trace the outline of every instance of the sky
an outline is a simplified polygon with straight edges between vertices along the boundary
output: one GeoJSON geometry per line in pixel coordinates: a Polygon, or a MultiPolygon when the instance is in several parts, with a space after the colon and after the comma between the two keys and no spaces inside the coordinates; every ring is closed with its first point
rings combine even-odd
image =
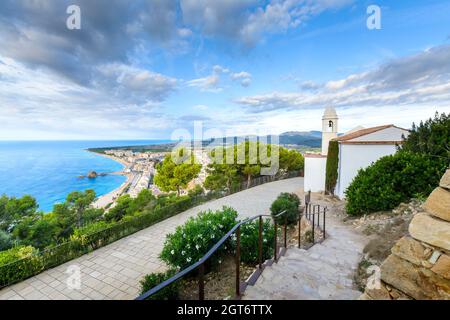
{"type": "Polygon", "coordinates": [[[269,0],[46,0],[2,0],[0,4],[0,140],[85,140],[174,139],[188,132],[195,138],[248,134],[277,134],[288,131],[320,130],[323,110],[328,106],[335,107],[339,116],[339,131],[344,132],[360,125],[366,127],[389,124],[410,128],[412,123],[432,117],[435,112],[450,112],[450,1],[269,0]],[[78,5],[81,11],[81,29],[68,30],[66,22],[70,15],[66,12],[69,5],[78,5]],[[381,10],[381,29],[368,29],[368,5],[377,5],[381,10]]]}

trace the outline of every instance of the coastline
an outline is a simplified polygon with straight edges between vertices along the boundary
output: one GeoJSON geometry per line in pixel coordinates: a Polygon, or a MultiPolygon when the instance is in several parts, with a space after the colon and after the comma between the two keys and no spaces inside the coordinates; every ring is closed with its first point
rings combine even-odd
{"type": "Polygon", "coordinates": [[[126,189],[131,183],[135,177],[136,174],[131,173],[126,173],[125,171],[130,165],[129,163],[123,160],[110,155],[103,154],[87,150],[85,151],[90,152],[98,156],[106,157],[123,165],[125,167],[119,172],[108,173],[110,174],[123,175],[127,177],[126,181],[120,185],[120,186],[108,193],[98,197],[93,204],[92,204],[94,208],[99,209],[103,208],[104,209],[115,202],[116,199],[123,195],[123,194],[126,189]]]}

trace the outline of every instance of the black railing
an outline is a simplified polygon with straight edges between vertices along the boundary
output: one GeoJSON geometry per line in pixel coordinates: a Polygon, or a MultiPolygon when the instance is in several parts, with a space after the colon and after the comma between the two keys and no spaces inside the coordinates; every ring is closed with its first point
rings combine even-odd
{"type": "MultiPolygon", "coordinates": [[[[252,279],[254,283],[263,270],[263,258],[262,254],[263,234],[263,217],[272,217],[274,224],[274,235],[273,262],[278,262],[280,254],[278,243],[278,218],[284,215],[283,246],[285,251],[287,248],[287,233],[288,221],[284,211],[275,216],[267,215],[259,215],[249,218],[238,223],[224,236],[197,262],[185,269],[179,272],[169,279],[163,282],[136,298],[136,300],[145,300],[193,271],[198,270],[197,274],[199,291],[199,300],[205,300],[204,288],[205,264],[212,255],[234,234],[236,234],[236,246],[235,265],[236,276],[235,291],[236,297],[241,297],[240,267],[240,227],[245,224],[253,221],[259,218],[258,255],[258,262],[256,279],[252,279]]],[[[325,231],[327,207],[323,207],[311,204],[311,193],[305,194],[305,206],[299,207],[298,228],[298,247],[301,248],[301,225],[302,217],[304,217],[310,222],[312,231],[312,241],[311,246],[315,244],[315,229],[318,228],[322,231],[322,238],[320,242],[326,238],[326,231],[325,231]]]]}
{"type": "MultiPolygon", "coordinates": [[[[236,269],[236,276],[235,291],[236,297],[241,297],[240,267],[240,239],[241,233],[240,227],[243,225],[253,221],[259,219],[258,259],[258,268],[260,273],[263,268],[262,244],[263,242],[263,217],[272,217],[274,221],[274,228],[275,232],[274,237],[274,256],[273,261],[277,262],[279,257],[278,246],[278,226],[277,219],[286,214],[286,210],[274,216],[268,215],[258,215],[239,222],[208,251],[200,260],[187,268],[179,272],[169,279],[163,282],[136,298],[136,300],[145,300],[164,288],[177,281],[193,271],[198,269],[198,274],[199,300],[204,300],[204,284],[205,264],[212,255],[234,234],[236,235],[236,253],[235,257],[236,269]]],[[[284,224],[284,247],[287,248],[287,218],[285,215],[284,224]]]]}
{"type": "MultiPolygon", "coordinates": [[[[311,223],[312,233],[312,243],[314,246],[315,240],[315,231],[317,227],[321,231],[322,237],[320,241],[326,240],[326,216],[328,211],[328,207],[323,207],[318,204],[311,204],[311,193],[309,192],[305,196],[305,203],[304,214],[306,219],[311,223]]],[[[301,225],[299,221],[299,230],[301,225]]],[[[299,239],[299,248],[300,246],[300,238],[299,239]]],[[[298,235],[300,236],[300,230],[298,235]]]]}

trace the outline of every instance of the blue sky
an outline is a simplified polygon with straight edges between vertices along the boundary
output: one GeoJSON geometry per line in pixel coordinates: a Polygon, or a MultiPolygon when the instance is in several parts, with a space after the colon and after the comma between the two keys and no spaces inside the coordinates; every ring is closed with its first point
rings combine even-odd
{"type": "Polygon", "coordinates": [[[170,138],[175,130],[184,129],[193,132],[193,121],[202,121],[204,130],[215,129],[216,135],[270,133],[321,129],[320,119],[324,108],[329,105],[335,106],[341,119],[339,131],[344,132],[360,125],[367,127],[391,123],[405,127],[432,116],[435,111],[450,112],[450,1],[265,0],[138,0],[131,2],[119,0],[63,0],[3,0],[0,7],[0,139],[129,139],[170,138]],[[67,30],[66,25],[66,7],[75,3],[81,7],[81,30],[67,30]],[[381,8],[381,30],[369,30],[366,25],[368,6],[373,4],[381,8]]]}

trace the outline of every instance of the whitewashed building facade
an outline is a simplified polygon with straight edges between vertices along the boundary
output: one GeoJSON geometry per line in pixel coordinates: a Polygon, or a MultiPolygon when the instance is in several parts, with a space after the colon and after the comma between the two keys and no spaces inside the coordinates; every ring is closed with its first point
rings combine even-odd
{"type": "Polygon", "coordinates": [[[405,137],[409,134],[408,130],[391,125],[385,125],[371,128],[363,129],[341,136],[335,139],[339,144],[339,153],[338,178],[334,194],[341,198],[345,198],[345,191],[357,174],[359,169],[367,167],[382,157],[393,154],[397,151],[397,146],[401,144],[404,136],[405,137]]]}
{"type": "Polygon", "coordinates": [[[328,147],[331,140],[338,141],[339,147],[338,170],[338,177],[334,193],[341,198],[345,198],[345,191],[348,187],[361,168],[365,168],[384,156],[394,154],[397,150],[397,146],[401,144],[404,137],[408,136],[409,131],[394,125],[387,125],[368,128],[359,127],[343,135],[338,137],[338,117],[334,108],[328,107],[325,111],[322,121],[322,149],[320,154],[305,154],[304,191],[320,192],[325,191],[326,167],[328,147]]]}

